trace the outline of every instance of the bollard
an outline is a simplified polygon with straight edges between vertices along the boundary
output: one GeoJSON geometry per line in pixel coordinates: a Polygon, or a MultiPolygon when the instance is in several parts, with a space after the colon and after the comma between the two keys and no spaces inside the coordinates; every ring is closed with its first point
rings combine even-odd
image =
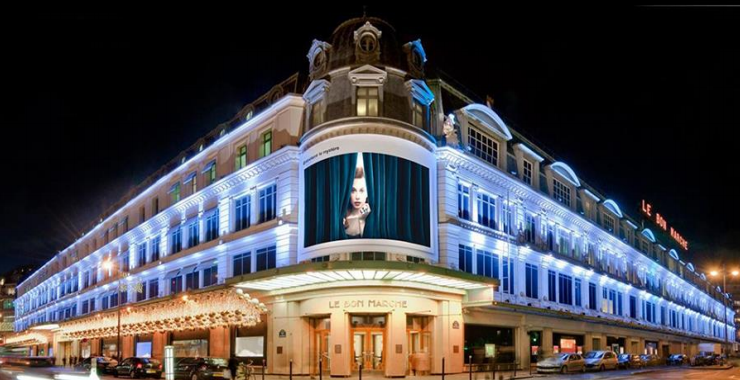
{"type": "Polygon", "coordinates": [[[362,380],[362,376],[363,364],[360,364],[359,367],[359,380],[362,380]]]}
{"type": "Polygon", "coordinates": [[[472,380],[472,355],[469,355],[469,380],[472,380]]]}
{"type": "Polygon", "coordinates": [[[444,380],[445,378],[445,359],[443,356],[442,361],[442,374],[441,379],[444,380]]]}
{"type": "Polygon", "coordinates": [[[492,380],[495,380],[496,379],[495,374],[496,374],[495,367],[495,363],[492,359],[491,370],[492,368],[492,380]]]}
{"type": "Polygon", "coordinates": [[[319,380],[322,380],[323,370],[322,361],[322,357],[319,357],[319,380]]]}
{"type": "Polygon", "coordinates": [[[289,363],[289,379],[292,380],[292,372],[293,374],[292,367],[293,363],[292,358],[289,363]]]}
{"type": "Polygon", "coordinates": [[[518,366],[518,364],[515,360],[514,365],[514,374],[512,378],[516,378],[516,374],[518,366]]]}
{"type": "Polygon", "coordinates": [[[266,359],[263,358],[262,362],[262,380],[265,380],[266,364],[266,359]]]}

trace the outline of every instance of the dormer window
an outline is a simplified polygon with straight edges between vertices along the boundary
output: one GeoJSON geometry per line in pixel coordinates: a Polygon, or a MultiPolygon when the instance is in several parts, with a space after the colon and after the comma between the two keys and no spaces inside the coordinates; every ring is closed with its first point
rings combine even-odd
{"type": "Polygon", "coordinates": [[[378,116],[379,96],[379,92],[377,87],[358,87],[357,90],[356,106],[357,116],[378,116]]]}
{"type": "Polygon", "coordinates": [[[434,101],[434,95],[424,81],[420,80],[408,80],[405,85],[409,92],[409,103],[411,112],[410,119],[413,125],[421,129],[427,129],[429,122],[429,111],[431,103],[434,101]]]}
{"type": "Polygon", "coordinates": [[[605,213],[603,213],[602,216],[603,226],[607,231],[612,232],[614,231],[615,222],[613,218],[605,213]]]}
{"type": "Polygon", "coordinates": [[[468,145],[470,152],[495,166],[498,166],[498,155],[499,147],[498,143],[473,127],[470,127],[468,134],[468,145]]]}
{"type": "Polygon", "coordinates": [[[361,36],[359,44],[360,48],[363,53],[371,53],[375,51],[377,47],[377,40],[375,36],[371,33],[366,33],[361,36]]]}
{"type": "Polygon", "coordinates": [[[553,197],[559,202],[568,207],[570,207],[571,203],[571,192],[570,188],[558,180],[553,177],[553,197]]]}
{"type": "Polygon", "coordinates": [[[523,159],[522,164],[523,171],[522,172],[522,179],[524,183],[528,185],[532,185],[533,171],[533,164],[529,161],[525,159],[523,159]]]}

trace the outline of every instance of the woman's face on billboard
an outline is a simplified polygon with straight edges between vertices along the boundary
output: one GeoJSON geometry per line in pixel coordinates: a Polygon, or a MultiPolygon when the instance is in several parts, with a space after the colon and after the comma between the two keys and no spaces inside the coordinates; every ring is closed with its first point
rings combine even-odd
{"type": "Polygon", "coordinates": [[[351,202],[354,209],[358,210],[365,204],[367,199],[366,186],[366,182],[364,177],[359,178],[355,178],[353,184],[351,194],[351,202]]]}

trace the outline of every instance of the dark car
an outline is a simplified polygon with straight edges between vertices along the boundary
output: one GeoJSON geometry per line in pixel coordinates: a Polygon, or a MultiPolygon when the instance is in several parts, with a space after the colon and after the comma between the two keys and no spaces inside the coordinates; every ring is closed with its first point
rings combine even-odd
{"type": "Polygon", "coordinates": [[[691,366],[702,366],[707,365],[705,357],[705,355],[700,353],[700,354],[695,355],[691,358],[690,363],[691,366]]]}
{"type": "Polygon", "coordinates": [[[196,380],[227,379],[231,377],[227,359],[214,357],[197,358],[193,357],[175,358],[175,379],[196,380]]]}
{"type": "Polygon", "coordinates": [[[644,367],[643,361],[639,355],[629,354],[619,354],[618,357],[618,364],[619,368],[640,368],[644,367]]]}
{"type": "Polygon", "coordinates": [[[674,355],[670,355],[666,361],[667,366],[668,365],[676,365],[680,366],[688,362],[688,356],[683,354],[672,354],[674,355]]]}
{"type": "Polygon", "coordinates": [[[162,365],[157,359],[131,357],[125,359],[114,368],[113,373],[114,377],[123,376],[128,376],[132,378],[144,378],[148,377],[157,379],[161,377],[162,371],[162,365]]]}
{"type": "Polygon", "coordinates": [[[90,357],[82,360],[81,362],[77,363],[75,367],[87,371],[91,370],[91,365],[93,358],[95,361],[98,373],[108,374],[112,374],[115,367],[115,362],[106,357],[90,357]]]}
{"type": "Polygon", "coordinates": [[[704,364],[702,365],[715,365],[719,364],[720,360],[720,356],[716,354],[712,353],[705,353],[704,356],[704,364]]]}

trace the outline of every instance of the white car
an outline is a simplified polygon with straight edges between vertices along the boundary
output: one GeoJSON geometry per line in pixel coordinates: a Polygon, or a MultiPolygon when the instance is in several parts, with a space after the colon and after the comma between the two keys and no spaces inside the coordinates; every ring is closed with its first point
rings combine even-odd
{"type": "Polygon", "coordinates": [[[606,369],[614,369],[618,368],[618,360],[617,356],[614,352],[610,351],[591,351],[584,355],[586,370],[597,370],[602,371],[606,369]]]}

